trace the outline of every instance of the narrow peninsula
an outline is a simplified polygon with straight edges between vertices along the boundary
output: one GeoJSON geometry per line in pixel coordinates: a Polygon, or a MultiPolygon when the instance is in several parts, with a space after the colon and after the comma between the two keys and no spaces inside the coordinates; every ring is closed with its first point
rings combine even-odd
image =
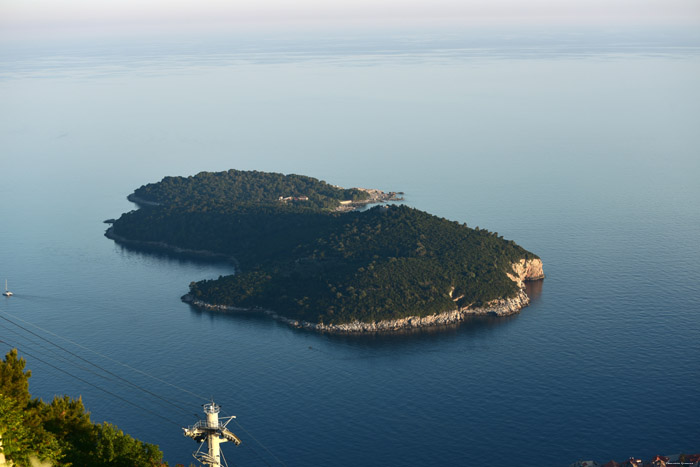
{"type": "Polygon", "coordinates": [[[141,208],[122,215],[107,229],[106,236],[126,245],[191,252],[230,258],[236,267],[236,274],[191,283],[184,300],[199,308],[235,311],[248,310],[264,312],[291,325],[324,332],[382,332],[460,322],[470,315],[488,313],[502,315],[516,313],[530,302],[524,291],[524,281],[544,278],[541,259],[499,234],[441,218],[407,206],[387,203],[400,200],[401,193],[359,188],[344,189],[307,176],[232,170],[217,173],[203,172],[191,177],[170,177],[138,188],[129,198],[141,208]],[[368,209],[357,209],[368,204],[380,204],[368,209]]]}

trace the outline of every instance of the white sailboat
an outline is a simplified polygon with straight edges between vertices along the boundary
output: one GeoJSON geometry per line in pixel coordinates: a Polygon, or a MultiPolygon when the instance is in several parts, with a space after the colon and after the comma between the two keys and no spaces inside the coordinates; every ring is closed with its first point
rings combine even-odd
{"type": "Polygon", "coordinates": [[[12,292],[8,290],[7,281],[7,279],[6,278],[5,285],[5,290],[2,294],[3,296],[7,296],[8,297],[13,295],[13,293],[12,292]]]}

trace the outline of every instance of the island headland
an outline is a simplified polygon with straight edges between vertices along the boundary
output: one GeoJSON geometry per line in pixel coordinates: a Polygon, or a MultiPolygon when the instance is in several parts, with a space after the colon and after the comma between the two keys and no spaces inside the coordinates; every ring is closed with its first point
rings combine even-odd
{"type": "Polygon", "coordinates": [[[231,170],[217,173],[203,172],[191,177],[166,177],[157,183],[142,186],[128,197],[141,208],[124,214],[112,223],[105,235],[119,243],[226,258],[236,266],[236,274],[191,283],[183,300],[199,308],[233,312],[242,310],[262,312],[296,327],[323,332],[349,333],[398,331],[403,329],[457,323],[474,314],[508,315],[518,312],[530,302],[524,290],[524,281],[544,279],[541,258],[493,232],[450,221],[403,205],[385,203],[401,200],[401,193],[359,188],[344,189],[307,176],[231,170]],[[358,207],[380,203],[372,208],[359,212],[358,207]]]}

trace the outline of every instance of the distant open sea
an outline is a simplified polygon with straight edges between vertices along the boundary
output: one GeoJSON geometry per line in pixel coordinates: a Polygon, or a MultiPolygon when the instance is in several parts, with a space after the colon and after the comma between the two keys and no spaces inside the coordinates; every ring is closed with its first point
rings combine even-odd
{"type": "Polygon", "coordinates": [[[242,446],[222,445],[229,464],[307,466],[478,465],[566,466],[579,459],[607,460],[700,451],[700,54],[697,35],[588,33],[579,34],[350,36],[252,39],[234,36],[195,40],[53,44],[3,44],[0,49],[0,277],[16,295],[0,301],[0,352],[17,345],[31,368],[30,392],[46,400],[64,394],[82,397],[95,422],[108,421],[140,439],[160,445],[168,462],[188,465],[197,446],[179,428],[195,423],[209,397],[238,419],[228,427],[243,439],[242,446]],[[106,220],[136,207],[125,199],[135,188],[168,175],[188,175],[231,168],[305,174],[336,184],[405,192],[406,204],[446,218],[493,230],[542,257],[547,278],[530,286],[532,304],[515,317],[483,317],[454,327],[383,336],[329,336],[296,330],[265,317],[201,312],[179,301],[191,281],[232,273],[231,265],[128,251],[103,236],[106,220]],[[157,398],[98,371],[50,343],[57,344],[161,397],[157,398]]]}

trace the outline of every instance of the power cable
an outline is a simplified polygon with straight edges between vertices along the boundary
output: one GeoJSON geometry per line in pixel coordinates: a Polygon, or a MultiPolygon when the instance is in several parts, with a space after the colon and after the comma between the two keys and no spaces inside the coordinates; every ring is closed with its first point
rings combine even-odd
{"type": "Polygon", "coordinates": [[[181,424],[161,415],[158,413],[130,401],[112,392],[98,386],[90,382],[52,364],[36,356],[31,354],[8,342],[0,339],[0,342],[4,343],[18,349],[23,353],[61,372],[110,395],[137,408],[138,408],[180,427],[181,424]]]}
{"type": "Polygon", "coordinates": [[[250,445],[244,445],[247,447],[254,453],[256,457],[262,461],[263,463],[269,467],[272,467],[271,464],[266,461],[263,456],[259,453],[250,445]]]}
{"type": "MultiPolygon", "coordinates": [[[[115,381],[114,379],[99,373],[91,369],[84,366],[79,365],[74,361],[67,358],[57,353],[53,350],[43,344],[29,341],[26,343],[29,345],[37,345],[41,348],[43,352],[49,353],[55,358],[67,364],[92,374],[107,381],[115,381]]],[[[26,337],[13,330],[3,326],[3,329],[5,329],[20,337],[22,339],[26,339],[26,337]]]]}
{"type": "Polygon", "coordinates": [[[92,370],[84,366],[79,365],[74,361],[69,359],[64,356],[59,354],[53,349],[39,342],[34,342],[28,339],[27,336],[21,334],[15,330],[4,326],[0,326],[1,328],[14,334],[24,341],[26,340],[27,345],[38,346],[45,354],[51,354],[55,358],[62,362],[73,366],[82,370],[93,374],[107,381],[114,381],[113,379],[92,370]]]}
{"type": "MultiPolygon", "coordinates": [[[[163,397],[148,390],[88,360],[16,323],[0,314],[0,318],[81,360],[136,388],[153,396],[169,404],[190,415],[191,411],[169,401],[163,397]]],[[[118,364],[203,400],[209,401],[212,399],[198,394],[147,373],[82,345],[9,313],[5,313],[22,322],[79,347],[118,364]]],[[[145,411],[153,414],[178,426],[179,424],[153,411],[134,403],[55,366],[24,351],[24,353],[66,374],[115,397],[127,403],[145,411]]],[[[238,422],[233,418],[234,423],[280,464],[286,467],[286,464],[282,461],[238,422]]],[[[107,377],[91,370],[80,366],[69,360],[52,352],[57,357],[79,368],[106,379],[107,377]]],[[[271,467],[269,463],[251,445],[246,443],[256,456],[266,464],[271,467]]],[[[11,330],[15,334],[21,337],[21,334],[11,330]]],[[[47,348],[41,344],[39,344],[43,348],[47,348]]]]}
{"type": "MultiPolygon", "coordinates": [[[[259,445],[279,463],[284,466],[286,467],[286,464],[282,461],[276,456],[265,446],[258,440],[249,432],[234,418],[235,419],[232,419],[234,423],[259,445]]],[[[266,461],[265,464],[269,465],[266,461]]]]}
{"type": "Polygon", "coordinates": [[[198,394],[174,384],[131,366],[80,344],[74,341],[54,333],[48,330],[9,313],[4,313],[24,323],[32,326],[46,333],[54,336],[95,354],[143,375],[153,379],[196,397],[202,400],[208,401],[211,399],[198,394]]]}
{"type": "Polygon", "coordinates": [[[220,456],[223,461],[223,463],[224,467],[229,467],[225,457],[222,450],[221,452],[220,450],[220,456]]]}
{"type": "Polygon", "coordinates": [[[122,377],[98,365],[91,362],[63,347],[53,342],[16,323],[1,315],[0,318],[7,321],[33,335],[57,347],[75,357],[87,363],[136,388],[159,399],[172,406],[190,415],[191,411],[179,405],[174,403],[159,395],[134,383],[133,383],[122,377]]]}

